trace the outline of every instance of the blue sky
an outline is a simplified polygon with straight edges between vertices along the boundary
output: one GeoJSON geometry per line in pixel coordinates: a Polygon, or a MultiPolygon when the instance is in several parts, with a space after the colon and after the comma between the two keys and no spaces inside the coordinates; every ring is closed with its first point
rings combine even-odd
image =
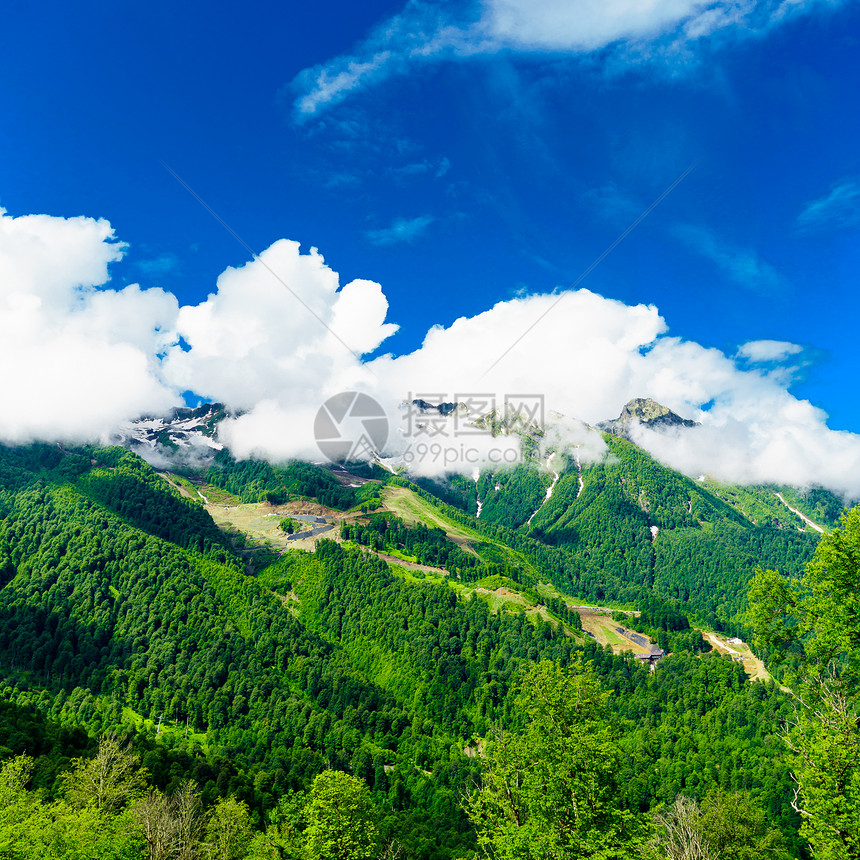
{"type": "Polygon", "coordinates": [[[359,277],[380,283],[389,303],[388,319],[401,327],[377,351],[405,354],[419,347],[429,328],[486,311],[497,302],[568,287],[684,170],[690,173],[580,284],[608,299],[656,305],[672,336],[720,350],[743,367],[751,358],[738,348],[751,340],[796,344],[774,354],[791,392],[828,412],[830,428],[860,432],[855,391],[860,215],[859,8],[855,2],[626,2],[489,0],[485,3],[380,2],[311,4],[111,3],[11,3],[5,6],[0,53],[0,203],[11,217],[32,213],[107,219],[128,250],[111,268],[112,286],[162,287],[186,306],[203,302],[226,267],[245,264],[249,252],[168,173],[167,164],[257,253],[283,237],[319,251],[344,284],[359,277]]]}

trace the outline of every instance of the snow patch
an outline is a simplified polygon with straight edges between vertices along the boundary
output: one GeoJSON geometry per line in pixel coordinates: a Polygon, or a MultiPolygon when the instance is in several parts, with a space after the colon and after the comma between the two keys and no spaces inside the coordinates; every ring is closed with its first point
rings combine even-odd
{"type": "Polygon", "coordinates": [[[551,465],[553,460],[556,457],[554,452],[547,458],[546,467],[552,471],[554,478],[549,487],[547,488],[544,500],[532,514],[527,521],[526,525],[530,525],[534,517],[552,496],[553,490],[560,476],[560,474],[553,469],[551,465]]]}
{"type": "Polygon", "coordinates": [[[581,461],[580,457],[579,446],[577,446],[575,456],[575,462],[577,470],[579,486],[576,497],[574,498],[578,499],[584,488],[584,481],[582,475],[581,461]]]}

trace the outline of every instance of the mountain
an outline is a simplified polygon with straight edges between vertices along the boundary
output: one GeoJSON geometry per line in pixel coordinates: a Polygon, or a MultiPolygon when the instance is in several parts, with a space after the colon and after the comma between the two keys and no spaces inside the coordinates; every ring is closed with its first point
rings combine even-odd
{"type": "MultiPolygon", "coordinates": [[[[723,630],[741,633],[747,580],[757,564],[798,575],[814,549],[816,536],[833,527],[842,503],[826,491],[804,491],[783,487],[736,487],[705,479],[694,481],[664,466],[625,437],[635,422],[662,428],[685,428],[696,425],[650,399],[630,400],[617,420],[604,425],[605,452],[583,462],[581,451],[572,441],[596,430],[551,413],[543,428],[519,413],[495,412],[467,419],[497,435],[518,434],[527,457],[517,466],[484,470],[475,478],[453,475],[434,480],[418,479],[417,484],[427,493],[471,519],[476,529],[504,528],[503,542],[539,560],[555,587],[590,600],[635,602],[650,594],[681,602],[704,622],[723,630]]],[[[206,465],[206,481],[248,503],[304,498],[341,511],[354,505],[381,506],[368,479],[382,480],[382,473],[367,466],[359,477],[355,466],[343,473],[296,462],[279,470],[262,461],[235,462],[226,451],[217,452],[214,434],[226,411],[216,404],[135,423],[129,445],[160,467],[206,465]]],[[[435,415],[437,420],[464,420],[466,404],[416,402],[410,405],[421,415],[435,415]]]]}
{"type": "MultiPolygon", "coordinates": [[[[531,664],[546,658],[566,667],[586,659],[612,701],[612,721],[625,721],[615,800],[640,815],[682,790],[706,792],[723,771],[732,785],[755,786],[753,802],[772,810],[770,821],[796,840],[797,822],[787,802],[792,788],[784,757],[770,729],[788,706],[776,688],[751,684],[740,664],[715,654],[687,619],[712,613],[737,625],[737,594],[755,560],[778,561],[768,540],[792,533],[758,528],[695,484],[662,468],[628,442],[617,439],[611,461],[582,468],[582,490],[575,464],[565,470],[537,525],[513,528],[450,507],[401,477],[371,472],[358,487],[321,467],[234,461],[223,451],[205,473],[165,481],[135,454],[120,449],[0,448],[0,658],[4,694],[14,705],[95,734],[111,729],[139,736],[153,784],[167,793],[190,776],[207,804],[234,793],[259,815],[259,826],[288,792],[305,792],[316,774],[331,766],[360,777],[385,815],[383,828],[415,860],[454,860],[474,849],[474,832],[458,800],[479,777],[480,761],[474,757],[499,726],[518,729],[518,682],[531,664]],[[289,544],[277,541],[278,521],[328,493],[337,542],[312,538],[289,544]],[[630,649],[638,636],[673,652],[655,672],[598,644],[594,636],[627,629],[630,649]],[[638,602],[643,612],[583,634],[578,605],[600,599],[638,602]],[[701,589],[683,593],[702,573],[686,570],[688,551],[697,565],[715,556],[701,589]],[[728,533],[745,536],[742,553],[723,564],[728,533]],[[678,739],[669,759],[648,740],[656,732],[678,739]],[[269,561],[249,567],[246,550],[255,543],[269,549],[269,561]],[[215,528],[211,513],[233,525],[215,528]],[[698,538],[709,552],[693,551],[698,538]]],[[[46,786],[63,764],[42,761],[39,774],[46,786]]],[[[31,741],[19,732],[5,746],[26,751],[31,741]]],[[[793,555],[814,539],[796,532],[793,555]]],[[[512,493],[526,477],[509,481],[512,493]]]]}
{"type": "MultiPolygon", "coordinates": [[[[572,457],[559,459],[554,474],[533,464],[481,474],[477,481],[455,476],[442,480],[418,482],[425,491],[476,520],[476,527],[487,534],[500,535],[535,561],[558,589],[594,601],[614,600],[635,603],[650,594],[681,602],[688,610],[713,627],[741,634],[748,579],[757,564],[798,575],[814,550],[818,533],[807,529],[803,521],[780,503],[772,491],[747,489],[744,499],[771,499],[785,513],[780,522],[771,517],[758,524],[708,486],[673,471],[625,439],[607,435],[607,455],[592,463],[579,463],[572,457]]],[[[727,499],[733,499],[727,488],[721,488],[727,499]]]]}
{"type": "MultiPolygon", "coordinates": [[[[626,403],[617,419],[600,422],[597,428],[555,412],[534,414],[523,408],[504,407],[483,412],[473,410],[465,403],[443,402],[435,404],[418,398],[401,406],[414,412],[411,419],[413,433],[423,430],[427,421],[450,421],[498,436],[518,436],[527,469],[518,473],[530,484],[528,503],[515,502],[526,516],[502,518],[507,524],[517,526],[536,513],[537,503],[544,497],[563,463],[572,464],[583,458],[582,442],[598,429],[604,434],[631,441],[631,429],[637,425],[661,430],[699,426],[693,421],[683,418],[650,398],[637,398],[626,403]]],[[[195,468],[210,466],[224,447],[218,439],[218,425],[231,414],[222,403],[206,403],[194,408],[178,408],[163,416],[144,416],[117,429],[110,442],[126,447],[158,467],[195,468]]],[[[820,532],[835,527],[845,502],[823,488],[755,487],[724,485],[706,478],[700,483],[755,524],[783,525],[820,532]]],[[[463,509],[476,514],[478,503],[488,506],[482,516],[494,520],[499,517],[490,510],[506,495],[494,496],[478,488],[471,503],[461,499],[463,509]]],[[[483,480],[506,487],[516,469],[496,472],[484,469],[483,480]]],[[[408,464],[396,457],[385,460],[386,468],[408,474],[408,464]]],[[[449,475],[445,483],[458,483],[458,478],[449,475]]],[[[430,488],[443,493],[438,482],[430,488]]]]}
{"type": "Polygon", "coordinates": [[[422,413],[435,413],[441,416],[446,417],[452,414],[459,408],[465,410],[465,404],[461,404],[450,402],[442,402],[438,404],[432,404],[422,399],[412,399],[411,406],[422,413]]]}
{"type": "Polygon", "coordinates": [[[597,426],[603,431],[619,437],[630,438],[631,429],[637,425],[641,425],[651,429],[662,430],[679,427],[689,428],[698,426],[697,422],[682,418],[666,407],[649,398],[637,398],[629,401],[623,408],[617,419],[602,422],[597,426]]]}
{"type": "Polygon", "coordinates": [[[772,728],[790,715],[790,703],[745,645],[727,643],[727,636],[747,638],[745,594],[757,564],[798,576],[820,536],[794,509],[828,530],[836,502],[822,491],[729,487],[675,473],[624,437],[606,432],[604,454],[588,457],[521,422],[486,417],[498,432],[519,432],[534,442],[531,456],[514,467],[416,483],[372,465],[330,469],[303,462],[237,461],[212,438],[224,410],[214,406],[143,420],[127,432],[128,448],[0,447],[0,695],[8,701],[9,725],[0,720],[0,768],[13,752],[37,755],[36,780],[45,792],[62,795],[69,749],[92,750],[96,735],[119,731],[139,750],[149,784],[168,794],[188,778],[208,806],[232,796],[246,803],[261,839],[290,823],[299,840],[306,824],[287,809],[301,809],[316,776],[328,768],[346,771],[367,786],[384,836],[414,860],[461,860],[477,849],[475,825],[460,801],[479,781],[497,733],[524,730],[523,678],[543,660],[592,672],[608,708],[603,718],[613,738],[612,806],[639,820],[680,793],[702,798],[720,790],[738,791],[742,808],[758,810],[797,856],[801,843],[787,756],[772,728]],[[167,453],[199,450],[209,456],[172,474],[167,453]],[[653,672],[625,652],[667,654],[653,672]],[[163,457],[159,476],[133,449],[163,457]],[[60,726],[81,734],[65,739],[60,726]]]}
{"type": "MultiPolygon", "coordinates": [[[[703,621],[720,629],[743,633],[741,620],[749,576],[757,564],[798,574],[814,549],[816,536],[834,525],[841,502],[826,491],[801,491],[786,488],[726,486],[707,479],[694,481],[664,466],[625,437],[634,422],[663,428],[696,426],[653,400],[641,399],[628,402],[617,420],[604,425],[605,452],[585,463],[571,439],[594,430],[551,413],[545,427],[509,411],[468,418],[494,434],[516,434],[522,439],[526,460],[513,467],[486,469],[474,479],[453,474],[438,480],[419,479],[417,483],[426,492],[473,520],[472,529],[504,528],[502,541],[540,560],[555,587],[590,600],[637,601],[650,594],[682,602],[703,621]]],[[[313,500],[338,511],[356,505],[381,505],[367,479],[380,480],[381,472],[366,466],[362,477],[322,468],[295,462],[280,470],[262,461],[235,462],[213,437],[226,411],[216,404],[137,422],[127,443],[159,466],[204,464],[208,482],[250,504],[264,499],[277,504],[294,497],[313,500]]],[[[464,404],[419,402],[411,404],[420,413],[450,419],[468,411],[464,404]]]]}
{"type": "Polygon", "coordinates": [[[139,454],[148,461],[165,465],[169,463],[182,464],[202,464],[212,459],[224,446],[217,441],[218,424],[229,415],[227,409],[220,403],[205,403],[195,408],[179,407],[164,416],[145,416],[120,426],[114,433],[111,439],[112,444],[125,446],[139,454]]]}

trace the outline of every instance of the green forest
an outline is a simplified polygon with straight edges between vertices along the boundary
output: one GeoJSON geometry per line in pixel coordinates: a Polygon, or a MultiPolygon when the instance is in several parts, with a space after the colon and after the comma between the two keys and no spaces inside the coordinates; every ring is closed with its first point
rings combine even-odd
{"type": "Polygon", "coordinates": [[[829,518],[824,538],[769,520],[755,523],[727,500],[663,466],[624,439],[611,439],[611,457],[589,466],[563,468],[548,500],[549,476],[523,466],[498,476],[417,484],[370,467],[349,487],[322,466],[236,461],[225,453],[195,477],[247,504],[281,505],[300,500],[343,514],[339,527],[309,549],[285,549],[251,574],[239,547],[199,502],[183,496],[139,457],[118,447],[0,446],[0,856],[12,858],[399,858],[403,860],[542,858],[860,858],[860,782],[858,717],[860,510],[835,521],[829,496],[806,494],[803,504],[829,518]],[[604,603],[667,652],[656,668],[602,645],[583,630],[575,604],[604,603]],[[752,680],[740,663],[710,648],[702,628],[751,639],[776,679],[752,680]],[[380,509],[392,492],[407,493],[433,514],[426,523],[380,509]]]}

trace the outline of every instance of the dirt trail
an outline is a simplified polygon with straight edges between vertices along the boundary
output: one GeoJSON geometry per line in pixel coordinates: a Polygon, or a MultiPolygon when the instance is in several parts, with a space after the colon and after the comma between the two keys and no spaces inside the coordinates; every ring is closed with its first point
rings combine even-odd
{"type": "Polygon", "coordinates": [[[737,662],[741,663],[747,675],[752,679],[765,681],[772,680],[772,676],[768,673],[762,661],[754,654],[746,643],[740,642],[729,642],[727,638],[709,631],[699,630],[702,634],[712,645],[718,653],[726,654],[737,662]]]}
{"type": "Polygon", "coordinates": [[[444,576],[449,576],[448,571],[442,568],[430,566],[428,565],[404,560],[397,557],[382,552],[372,551],[374,555],[385,561],[402,567],[409,570],[416,570],[444,576]]]}
{"type": "Polygon", "coordinates": [[[199,502],[199,497],[191,494],[187,488],[181,484],[173,480],[170,473],[162,472],[158,472],[159,476],[163,479],[184,498],[188,498],[199,502]]]}
{"type": "Polygon", "coordinates": [[[808,517],[798,510],[788,504],[780,492],[775,492],[775,494],[786,508],[787,508],[793,513],[800,517],[804,522],[820,534],[824,534],[824,529],[814,522],[808,517]]]}
{"type": "Polygon", "coordinates": [[[739,658],[742,656],[738,651],[730,647],[726,642],[721,640],[714,634],[707,631],[701,631],[703,634],[711,643],[716,649],[722,653],[728,653],[739,658]]]}

